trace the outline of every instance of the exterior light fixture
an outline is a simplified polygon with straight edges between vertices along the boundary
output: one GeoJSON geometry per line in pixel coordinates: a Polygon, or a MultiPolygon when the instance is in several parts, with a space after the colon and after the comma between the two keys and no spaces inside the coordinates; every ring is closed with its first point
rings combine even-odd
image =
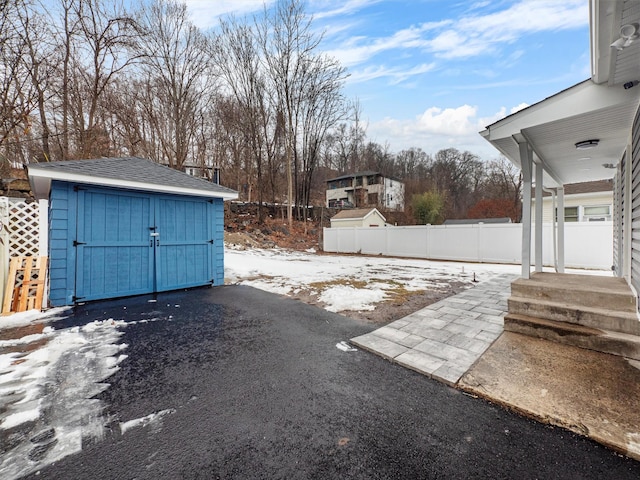
{"type": "Polygon", "coordinates": [[[634,43],[634,41],[640,37],[639,32],[640,28],[637,23],[623,24],[620,29],[620,38],[614,41],[610,46],[620,51],[634,43]]]}
{"type": "Polygon", "coordinates": [[[575,148],[581,150],[588,149],[596,147],[599,143],[599,139],[589,139],[591,140],[586,140],[575,143],[575,148]]]}

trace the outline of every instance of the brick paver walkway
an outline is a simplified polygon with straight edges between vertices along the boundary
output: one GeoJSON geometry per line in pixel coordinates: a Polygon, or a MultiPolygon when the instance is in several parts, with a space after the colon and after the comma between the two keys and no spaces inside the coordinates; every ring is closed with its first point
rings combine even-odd
{"type": "Polygon", "coordinates": [[[475,287],[431,305],[367,334],[351,339],[352,343],[404,366],[452,385],[458,381],[503,331],[503,318],[507,310],[507,299],[510,294],[510,283],[518,277],[514,275],[501,275],[480,283],[475,287]]]}

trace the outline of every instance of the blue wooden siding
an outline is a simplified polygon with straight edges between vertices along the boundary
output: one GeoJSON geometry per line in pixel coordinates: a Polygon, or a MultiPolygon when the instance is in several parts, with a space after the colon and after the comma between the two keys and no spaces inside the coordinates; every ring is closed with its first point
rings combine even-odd
{"type": "Polygon", "coordinates": [[[214,278],[214,285],[224,285],[224,212],[223,199],[218,198],[213,200],[213,230],[214,228],[213,234],[214,278]]]}
{"type": "Polygon", "coordinates": [[[209,284],[220,285],[224,283],[223,242],[224,229],[223,200],[155,194],[114,189],[81,187],[65,182],[54,181],[51,188],[50,203],[50,297],[52,306],[68,305],[80,301],[130,295],[209,284]],[[154,225],[158,236],[151,236],[154,225]]]}
{"type": "Polygon", "coordinates": [[[49,278],[50,284],[49,301],[54,306],[68,305],[74,303],[72,299],[75,293],[75,250],[72,245],[75,235],[75,213],[77,206],[75,193],[71,184],[52,180],[49,208],[50,229],[49,234],[49,278]]]}

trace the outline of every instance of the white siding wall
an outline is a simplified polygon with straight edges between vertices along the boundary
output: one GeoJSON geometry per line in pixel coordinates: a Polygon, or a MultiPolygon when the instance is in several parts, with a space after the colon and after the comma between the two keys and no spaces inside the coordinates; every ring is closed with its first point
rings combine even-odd
{"type": "Polygon", "coordinates": [[[384,227],[386,222],[384,220],[379,214],[375,213],[363,219],[331,219],[331,228],[357,227],[384,227]]]}
{"type": "Polygon", "coordinates": [[[384,200],[381,202],[386,208],[399,211],[404,210],[404,183],[398,181],[385,178],[384,193],[384,200]]]}
{"type": "MultiPolygon", "coordinates": [[[[565,208],[570,207],[578,207],[581,221],[585,220],[583,216],[584,207],[608,205],[610,208],[611,221],[613,217],[613,192],[601,192],[599,193],[580,194],[570,195],[565,195],[564,200],[564,204],[565,208]]],[[[543,197],[543,222],[550,223],[553,221],[552,206],[552,197],[543,197]]],[[[532,208],[532,215],[535,219],[535,209],[532,208]]],[[[535,199],[533,202],[535,206],[535,199]]]]}

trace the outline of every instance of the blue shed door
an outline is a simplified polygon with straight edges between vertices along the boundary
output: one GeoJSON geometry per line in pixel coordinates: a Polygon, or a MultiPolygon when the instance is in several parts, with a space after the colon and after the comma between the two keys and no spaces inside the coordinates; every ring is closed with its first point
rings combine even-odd
{"type": "Polygon", "coordinates": [[[156,291],[163,291],[196,286],[212,283],[213,275],[213,211],[211,203],[203,199],[179,199],[168,197],[159,197],[157,201],[156,214],[157,237],[156,246],[156,291]]]}
{"type": "Polygon", "coordinates": [[[78,208],[76,246],[76,299],[81,301],[148,293],[153,291],[154,275],[154,249],[150,247],[149,226],[153,224],[153,209],[152,200],[149,196],[102,190],[89,190],[79,189],[78,194],[78,208]]]}
{"type": "Polygon", "coordinates": [[[213,277],[213,205],[206,199],[131,193],[101,189],[79,189],[78,196],[76,271],[76,301],[84,301],[134,295],[211,284],[213,277]]]}

